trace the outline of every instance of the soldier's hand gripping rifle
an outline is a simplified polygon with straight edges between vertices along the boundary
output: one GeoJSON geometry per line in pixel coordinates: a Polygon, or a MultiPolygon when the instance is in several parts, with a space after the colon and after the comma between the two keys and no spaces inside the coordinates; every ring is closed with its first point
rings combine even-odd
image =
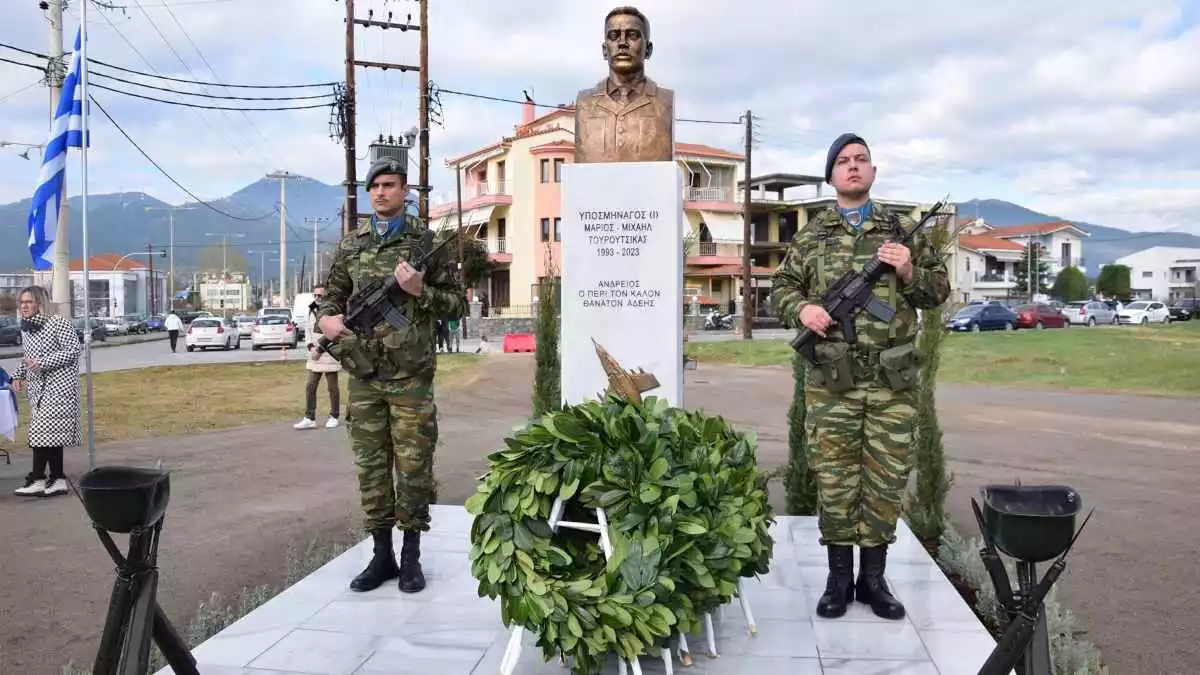
{"type": "MultiPolygon", "coordinates": [[[[854,344],[857,338],[855,319],[859,312],[864,311],[881,322],[891,322],[896,310],[873,295],[873,288],[885,273],[895,271],[892,266],[881,261],[877,255],[860,270],[849,270],[836,280],[822,295],[822,305],[833,321],[841,325],[845,343],[854,344]]],[[[811,364],[815,364],[815,346],[820,336],[806,326],[802,326],[796,337],[788,343],[811,364]]],[[[904,232],[897,243],[907,246],[915,235],[944,205],[948,198],[936,203],[912,229],[904,232]]]]}
{"type": "MultiPolygon", "coordinates": [[[[364,285],[348,299],[347,304],[349,310],[342,321],[346,327],[364,338],[369,339],[373,336],[375,326],[385,321],[397,331],[406,328],[412,323],[403,308],[409,294],[403,290],[393,273],[364,285]]],[[[431,230],[425,230],[409,263],[416,271],[423,271],[428,261],[447,244],[458,236],[456,232],[434,246],[435,233],[431,230]]],[[[318,342],[312,358],[316,359],[330,347],[332,341],[323,335],[318,342]]]]}

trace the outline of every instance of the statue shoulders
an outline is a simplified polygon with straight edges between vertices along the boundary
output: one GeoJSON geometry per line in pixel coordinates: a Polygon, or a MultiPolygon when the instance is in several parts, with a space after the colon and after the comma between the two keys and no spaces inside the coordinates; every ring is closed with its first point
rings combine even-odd
{"type": "Polygon", "coordinates": [[[654,80],[648,76],[645,78],[646,86],[646,92],[648,96],[654,96],[663,98],[669,100],[673,100],[674,90],[669,88],[663,87],[654,80]]]}
{"type": "Polygon", "coordinates": [[[580,90],[577,95],[577,100],[583,101],[595,96],[605,93],[607,89],[608,78],[606,76],[594,85],[580,90]]]}

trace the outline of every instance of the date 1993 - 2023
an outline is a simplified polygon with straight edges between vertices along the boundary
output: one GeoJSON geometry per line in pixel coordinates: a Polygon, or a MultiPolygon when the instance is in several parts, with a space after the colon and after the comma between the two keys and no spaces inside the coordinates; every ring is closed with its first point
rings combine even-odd
{"type": "Polygon", "coordinates": [[[623,247],[619,248],[607,247],[596,248],[597,256],[606,257],[634,257],[640,255],[640,249],[635,247],[623,247]]]}

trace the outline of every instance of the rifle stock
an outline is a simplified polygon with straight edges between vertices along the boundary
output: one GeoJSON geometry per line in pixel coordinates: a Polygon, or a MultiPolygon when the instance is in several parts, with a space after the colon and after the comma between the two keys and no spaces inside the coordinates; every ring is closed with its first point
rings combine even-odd
{"type": "MultiPolygon", "coordinates": [[[[852,270],[845,272],[822,294],[822,306],[832,319],[841,326],[844,339],[850,345],[858,340],[855,321],[859,312],[864,311],[882,322],[891,322],[896,310],[873,295],[873,287],[888,271],[895,272],[894,267],[880,260],[876,254],[860,271],[852,270]]],[[[811,364],[815,364],[815,344],[820,336],[806,327],[802,328],[789,344],[811,364]]],[[[897,243],[908,245],[914,236],[944,205],[948,198],[936,203],[911,230],[905,230],[897,243]]]]}

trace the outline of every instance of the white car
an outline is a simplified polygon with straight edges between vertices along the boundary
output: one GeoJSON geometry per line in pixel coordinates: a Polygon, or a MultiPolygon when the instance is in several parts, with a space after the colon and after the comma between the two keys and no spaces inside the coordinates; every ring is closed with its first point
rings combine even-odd
{"type": "Polygon", "coordinates": [[[237,316],[233,318],[234,323],[237,325],[239,333],[242,337],[251,338],[253,333],[253,326],[256,320],[255,316],[250,316],[237,316]]]}
{"type": "Polygon", "coordinates": [[[279,346],[294,349],[298,346],[299,339],[295,324],[287,317],[276,315],[259,316],[254,325],[251,339],[253,350],[258,350],[266,346],[279,346]]]}
{"type": "Polygon", "coordinates": [[[1152,301],[1136,301],[1124,306],[1119,313],[1119,323],[1124,324],[1137,324],[1144,325],[1152,323],[1170,323],[1170,312],[1164,303],[1152,301]]]}
{"type": "Polygon", "coordinates": [[[228,319],[219,317],[204,317],[193,319],[186,332],[185,339],[186,350],[190,352],[197,348],[204,350],[208,348],[239,349],[241,337],[236,325],[228,319]]]}

